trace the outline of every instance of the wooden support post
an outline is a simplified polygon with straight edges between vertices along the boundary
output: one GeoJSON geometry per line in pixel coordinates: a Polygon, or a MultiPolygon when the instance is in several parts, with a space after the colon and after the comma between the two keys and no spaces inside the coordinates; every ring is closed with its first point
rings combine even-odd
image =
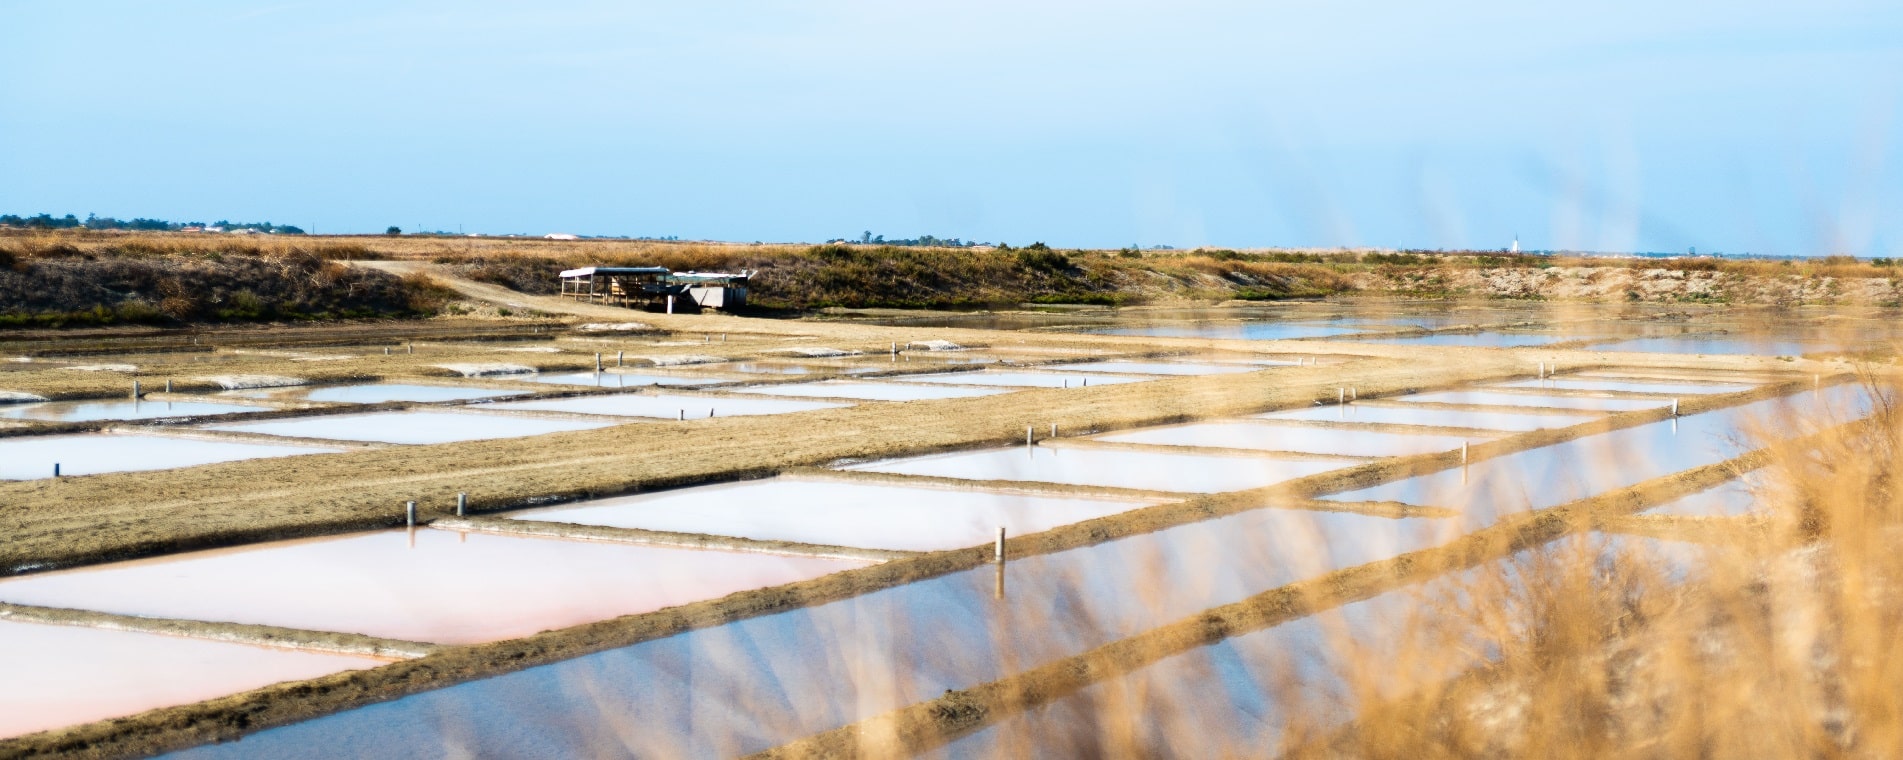
{"type": "Polygon", "coordinates": [[[597,352],[595,355],[595,372],[599,373],[603,371],[603,361],[601,353],[597,352]]]}
{"type": "Polygon", "coordinates": [[[1027,426],[1025,442],[1028,447],[1034,444],[1033,436],[1034,426],[1027,426]]]}
{"type": "Polygon", "coordinates": [[[1671,402],[1671,415],[1675,417],[1679,416],[1679,400],[1675,397],[1671,402]]]}
{"type": "Polygon", "coordinates": [[[1338,388],[1338,404],[1346,404],[1346,388],[1338,388]]]}
{"type": "Polygon", "coordinates": [[[173,391],[172,379],[165,379],[165,392],[169,394],[173,391]]]}
{"type": "Polygon", "coordinates": [[[140,398],[141,394],[140,382],[138,380],[134,380],[132,384],[131,398],[135,400],[135,401],[140,398]]]}
{"type": "Polygon", "coordinates": [[[1000,526],[998,529],[994,553],[994,560],[1000,563],[1004,562],[1005,556],[1005,550],[1006,530],[1004,526],[1000,526]]]}
{"type": "Polygon", "coordinates": [[[53,465],[53,477],[56,479],[61,477],[61,467],[60,463],[56,462],[53,465]]]}
{"type": "Polygon", "coordinates": [[[1462,464],[1467,464],[1469,461],[1469,443],[1464,440],[1461,449],[1461,460],[1462,464]]]}
{"type": "Polygon", "coordinates": [[[1058,435],[1058,423],[1051,423],[1050,428],[1050,433],[1049,437],[1055,439],[1058,435]]]}
{"type": "Polygon", "coordinates": [[[467,493],[458,493],[455,512],[456,516],[461,517],[465,516],[467,504],[467,493]]]}
{"type": "Polygon", "coordinates": [[[624,351],[617,351],[617,367],[620,367],[624,366],[624,351]]]}
{"type": "Polygon", "coordinates": [[[414,527],[417,520],[417,503],[414,501],[408,501],[406,504],[406,519],[408,527],[414,527]]]}

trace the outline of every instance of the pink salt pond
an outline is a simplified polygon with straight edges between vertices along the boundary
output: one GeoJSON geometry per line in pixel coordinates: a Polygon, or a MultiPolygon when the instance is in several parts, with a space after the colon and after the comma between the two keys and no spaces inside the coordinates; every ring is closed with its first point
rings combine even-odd
{"type": "Polygon", "coordinates": [[[375,667],[383,662],[368,658],[306,652],[134,632],[35,624],[0,620],[0,714],[0,739],[138,713],[153,709],[191,703],[287,681],[304,680],[342,671],[375,667]]]}
{"type": "Polygon", "coordinates": [[[418,528],[412,546],[406,530],[268,543],[31,575],[0,581],[0,601],[94,610],[131,615],[271,625],[312,630],[348,632],[405,640],[459,645],[494,641],[799,581],[868,564],[856,561],[476,534],[418,528]]]}

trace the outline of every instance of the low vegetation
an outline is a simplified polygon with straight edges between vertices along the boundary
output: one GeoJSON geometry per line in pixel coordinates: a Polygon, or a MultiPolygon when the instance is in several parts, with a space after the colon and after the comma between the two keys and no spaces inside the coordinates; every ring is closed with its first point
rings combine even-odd
{"type": "Polygon", "coordinates": [[[397,277],[383,272],[346,266],[335,260],[363,253],[351,246],[262,246],[245,243],[156,245],[137,239],[109,245],[80,247],[53,240],[0,240],[0,327],[55,327],[130,324],[169,325],[215,322],[246,322],[419,317],[434,315],[451,300],[451,292],[424,276],[397,277]]]}
{"type": "Polygon", "coordinates": [[[1268,301],[1355,293],[1412,297],[1711,304],[1903,306],[1903,275],[1892,261],[1831,257],[1800,262],[1701,258],[1596,258],[1479,252],[1314,250],[1066,250],[1043,245],[942,247],[886,244],[753,245],[641,240],[559,240],[401,235],[318,238],[81,230],[0,232],[0,253],[55,281],[35,284],[16,278],[4,284],[23,293],[51,289],[56,297],[11,300],[3,324],[102,324],[423,315],[440,308],[440,293],[380,280],[376,273],[328,274],[314,260],[428,259],[445,272],[534,294],[555,293],[559,269],[587,266],[665,266],[677,271],[754,271],[753,305],[767,309],[806,310],[827,307],[974,308],[1036,303],[1120,305],[1175,302],[1268,301]],[[167,276],[171,269],[192,270],[189,277],[167,276]],[[156,290],[167,281],[177,294],[156,290]]]}

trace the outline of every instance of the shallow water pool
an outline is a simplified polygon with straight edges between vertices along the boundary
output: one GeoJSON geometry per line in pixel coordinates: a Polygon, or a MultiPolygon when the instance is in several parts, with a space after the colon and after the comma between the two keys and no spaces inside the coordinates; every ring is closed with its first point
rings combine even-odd
{"type": "Polygon", "coordinates": [[[572,419],[548,419],[472,413],[410,410],[359,414],[337,414],[242,423],[220,423],[202,426],[211,429],[305,438],[420,445],[529,436],[608,427],[612,422],[572,419]]]}
{"type": "Polygon", "coordinates": [[[498,640],[722,596],[738,591],[785,584],[867,564],[856,561],[479,534],[417,528],[412,536],[402,530],[257,544],[0,579],[0,601],[95,610],[122,614],[270,625],[311,630],[349,632],[413,641],[464,644],[498,640]]]}
{"type": "Polygon", "coordinates": [[[1407,403],[1426,403],[1534,407],[1555,409],[1597,411],[1629,411],[1670,406],[1670,399],[1628,398],[1610,398],[1540,394],[1478,390],[1452,390],[1391,397],[1383,400],[1407,403]]]}
{"type": "Polygon", "coordinates": [[[1606,378],[1582,378],[1578,379],[1548,378],[1513,381],[1499,384],[1492,387],[1515,388],[1535,388],[1551,390],[1562,390],[1694,395],[1739,392],[1752,389],[1755,385],[1739,384],[1693,383],[1659,381],[1621,380],[1606,378]]]}
{"type": "Polygon", "coordinates": [[[614,388],[623,388],[659,385],[668,386],[696,386],[727,382],[724,378],[708,377],[696,377],[630,372],[605,372],[579,372],[528,376],[515,379],[546,384],[614,388]]]}
{"type": "Polygon", "coordinates": [[[1264,421],[1216,421],[1145,429],[1097,436],[1095,440],[1110,442],[1249,449],[1370,457],[1400,456],[1447,451],[1460,448],[1464,442],[1478,442],[1487,439],[1435,434],[1415,434],[1296,425],[1279,425],[1264,421]]]}
{"type": "Polygon", "coordinates": [[[384,662],[369,658],[307,652],[153,634],[0,620],[0,697],[0,738],[125,716],[163,707],[193,703],[286,681],[307,679],[349,670],[376,667],[384,662]]]}
{"type": "Polygon", "coordinates": [[[1156,380],[1156,376],[1136,376],[1092,373],[1050,373],[1027,371],[982,370],[978,371],[908,375],[890,379],[907,382],[1026,387],[1075,388],[1156,380]]]}
{"type": "Polygon", "coordinates": [[[1028,481],[1194,493],[1212,493],[1256,488],[1356,464],[1352,461],[1321,461],[1274,458],[1270,456],[1232,456],[1135,451],[1110,447],[1063,446],[1021,446],[896,459],[850,466],[845,469],[978,480],[1028,481]]]}
{"type": "Polygon", "coordinates": [[[323,386],[307,386],[285,389],[234,391],[219,394],[225,396],[280,400],[369,404],[400,401],[423,403],[468,400],[520,395],[527,392],[484,388],[392,383],[363,384],[323,386]]]}
{"type": "Polygon", "coordinates": [[[226,403],[187,401],[151,401],[115,400],[56,401],[10,404],[0,404],[0,419],[32,420],[58,422],[82,422],[87,421],[153,419],[171,417],[214,415],[267,411],[271,407],[226,403]]]}
{"type": "Polygon", "coordinates": [[[15,437],[0,439],[0,480],[25,480],[51,477],[55,463],[59,464],[63,476],[158,470],[253,459],[320,453],[336,453],[337,449],[297,445],[283,445],[151,435],[97,433],[87,434],[15,437]]]}
{"type": "Polygon", "coordinates": [[[1398,405],[1350,403],[1281,411],[1257,415],[1257,419],[1451,427],[1520,432],[1569,426],[1600,418],[1598,414],[1565,414],[1523,413],[1507,411],[1477,411],[1398,405]]]}
{"type": "Polygon", "coordinates": [[[1142,507],[1156,502],[1120,500],[780,477],[596,500],[518,513],[512,519],[559,522],[905,551],[933,551],[981,545],[994,539],[999,526],[1016,536],[1142,507]]]}

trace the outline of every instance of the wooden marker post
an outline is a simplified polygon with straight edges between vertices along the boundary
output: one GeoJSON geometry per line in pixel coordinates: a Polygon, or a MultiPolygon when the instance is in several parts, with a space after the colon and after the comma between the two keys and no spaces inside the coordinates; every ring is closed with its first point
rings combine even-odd
{"type": "Polygon", "coordinates": [[[417,516],[417,503],[414,501],[408,501],[406,504],[406,518],[407,526],[412,528],[415,527],[417,516]]]}
{"type": "Polygon", "coordinates": [[[455,512],[456,516],[461,517],[465,516],[467,504],[467,493],[458,493],[455,512]]]}

